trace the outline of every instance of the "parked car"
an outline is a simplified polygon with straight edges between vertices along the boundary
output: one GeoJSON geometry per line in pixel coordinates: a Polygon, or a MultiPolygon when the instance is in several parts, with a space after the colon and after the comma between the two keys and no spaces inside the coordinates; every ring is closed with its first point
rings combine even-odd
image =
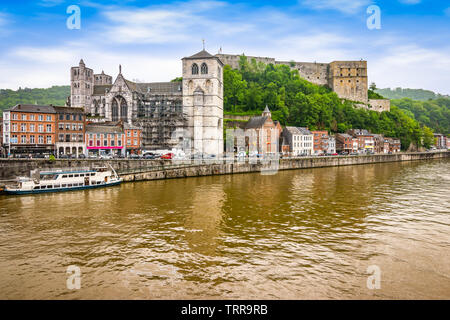
{"type": "Polygon", "coordinates": [[[140,159],[140,155],[136,154],[132,154],[128,157],[131,159],[140,159]]]}
{"type": "Polygon", "coordinates": [[[172,153],[168,153],[163,155],[162,154],[161,159],[167,160],[169,160],[173,159],[174,154],[172,153]]]}
{"type": "Polygon", "coordinates": [[[345,152],[342,152],[339,154],[344,156],[349,154],[350,153],[343,151],[345,152]]]}
{"type": "Polygon", "coordinates": [[[61,159],[67,159],[70,157],[66,154],[62,154],[58,157],[61,159]]]}
{"type": "Polygon", "coordinates": [[[338,153],[334,153],[332,154],[330,155],[332,156],[338,156],[338,153]]]}
{"type": "Polygon", "coordinates": [[[360,154],[356,152],[352,152],[352,153],[349,154],[355,156],[359,155],[360,154]]]}
{"type": "Polygon", "coordinates": [[[157,155],[150,153],[148,153],[143,156],[144,159],[148,159],[152,160],[153,159],[157,159],[158,157],[157,155]]]}
{"type": "Polygon", "coordinates": [[[78,159],[86,159],[86,158],[85,154],[79,154],[78,157],[78,159]]]}

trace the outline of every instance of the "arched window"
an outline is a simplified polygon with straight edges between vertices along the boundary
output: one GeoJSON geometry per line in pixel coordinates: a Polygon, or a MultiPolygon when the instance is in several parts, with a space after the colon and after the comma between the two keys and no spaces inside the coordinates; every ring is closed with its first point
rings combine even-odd
{"type": "Polygon", "coordinates": [[[201,68],[201,74],[208,74],[208,65],[207,67],[206,63],[202,63],[201,68]]]}
{"type": "Polygon", "coordinates": [[[197,75],[199,73],[199,69],[197,64],[195,62],[192,66],[192,73],[193,75],[197,75]]]}

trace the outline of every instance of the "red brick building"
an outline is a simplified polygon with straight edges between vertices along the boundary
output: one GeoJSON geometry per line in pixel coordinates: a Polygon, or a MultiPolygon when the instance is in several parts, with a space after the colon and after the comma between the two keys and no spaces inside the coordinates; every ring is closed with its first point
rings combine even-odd
{"type": "Polygon", "coordinates": [[[129,154],[139,154],[141,153],[142,143],[142,128],[128,124],[129,123],[124,123],[123,127],[126,140],[125,147],[126,145],[126,153],[129,154]]]}
{"type": "Polygon", "coordinates": [[[315,155],[326,153],[328,148],[328,131],[311,131],[313,135],[313,150],[315,155]]]}

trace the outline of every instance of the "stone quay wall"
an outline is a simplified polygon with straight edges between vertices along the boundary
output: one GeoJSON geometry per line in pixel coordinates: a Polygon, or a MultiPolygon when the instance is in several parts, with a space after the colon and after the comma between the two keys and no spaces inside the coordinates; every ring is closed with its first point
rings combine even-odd
{"type": "Polygon", "coordinates": [[[363,156],[308,157],[283,159],[279,161],[221,161],[217,160],[211,161],[203,161],[199,160],[191,161],[137,160],[124,159],[112,160],[67,160],[69,159],[51,161],[36,159],[0,159],[0,185],[19,176],[29,176],[31,170],[71,169],[71,170],[111,165],[125,181],[138,181],[193,177],[242,173],[260,172],[264,174],[272,174],[279,170],[286,170],[368,164],[391,162],[441,159],[450,157],[450,151],[441,152],[424,152],[388,154],[382,154],[363,156]]]}

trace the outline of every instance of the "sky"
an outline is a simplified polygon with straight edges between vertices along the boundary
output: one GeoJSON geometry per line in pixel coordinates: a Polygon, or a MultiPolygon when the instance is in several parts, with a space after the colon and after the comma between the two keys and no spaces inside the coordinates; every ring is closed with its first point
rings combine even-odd
{"type": "Polygon", "coordinates": [[[381,1],[365,0],[221,1],[192,0],[186,1],[155,1],[123,0],[93,1],[55,0],[9,1],[1,0],[0,5],[0,88],[16,89],[20,87],[43,88],[55,85],[70,85],[70,66],[76,66],[81,59],[98,74],[102,71],[115,77],[121,63],[123,74],[130,80],[150,82],[169,81],[181,75],[181,59],[202,50],[204,38],[206,50],[215,55],[221,47],[223,53],[271,57],[284,61],[329,62],[336,60],[367,60],[369,80],[380,88],[395,87],[428,89],[443,94],[450,94],[450,0],[385,0],[381,1]],[[68,28],[67,21],[74,11],[66,12],[74,4],[80,8],[80,29],[68,28]],[[369,29],[367,21],[373,14],[368,8],[375,5],[380,9],[380,29],[369,29]]]}

